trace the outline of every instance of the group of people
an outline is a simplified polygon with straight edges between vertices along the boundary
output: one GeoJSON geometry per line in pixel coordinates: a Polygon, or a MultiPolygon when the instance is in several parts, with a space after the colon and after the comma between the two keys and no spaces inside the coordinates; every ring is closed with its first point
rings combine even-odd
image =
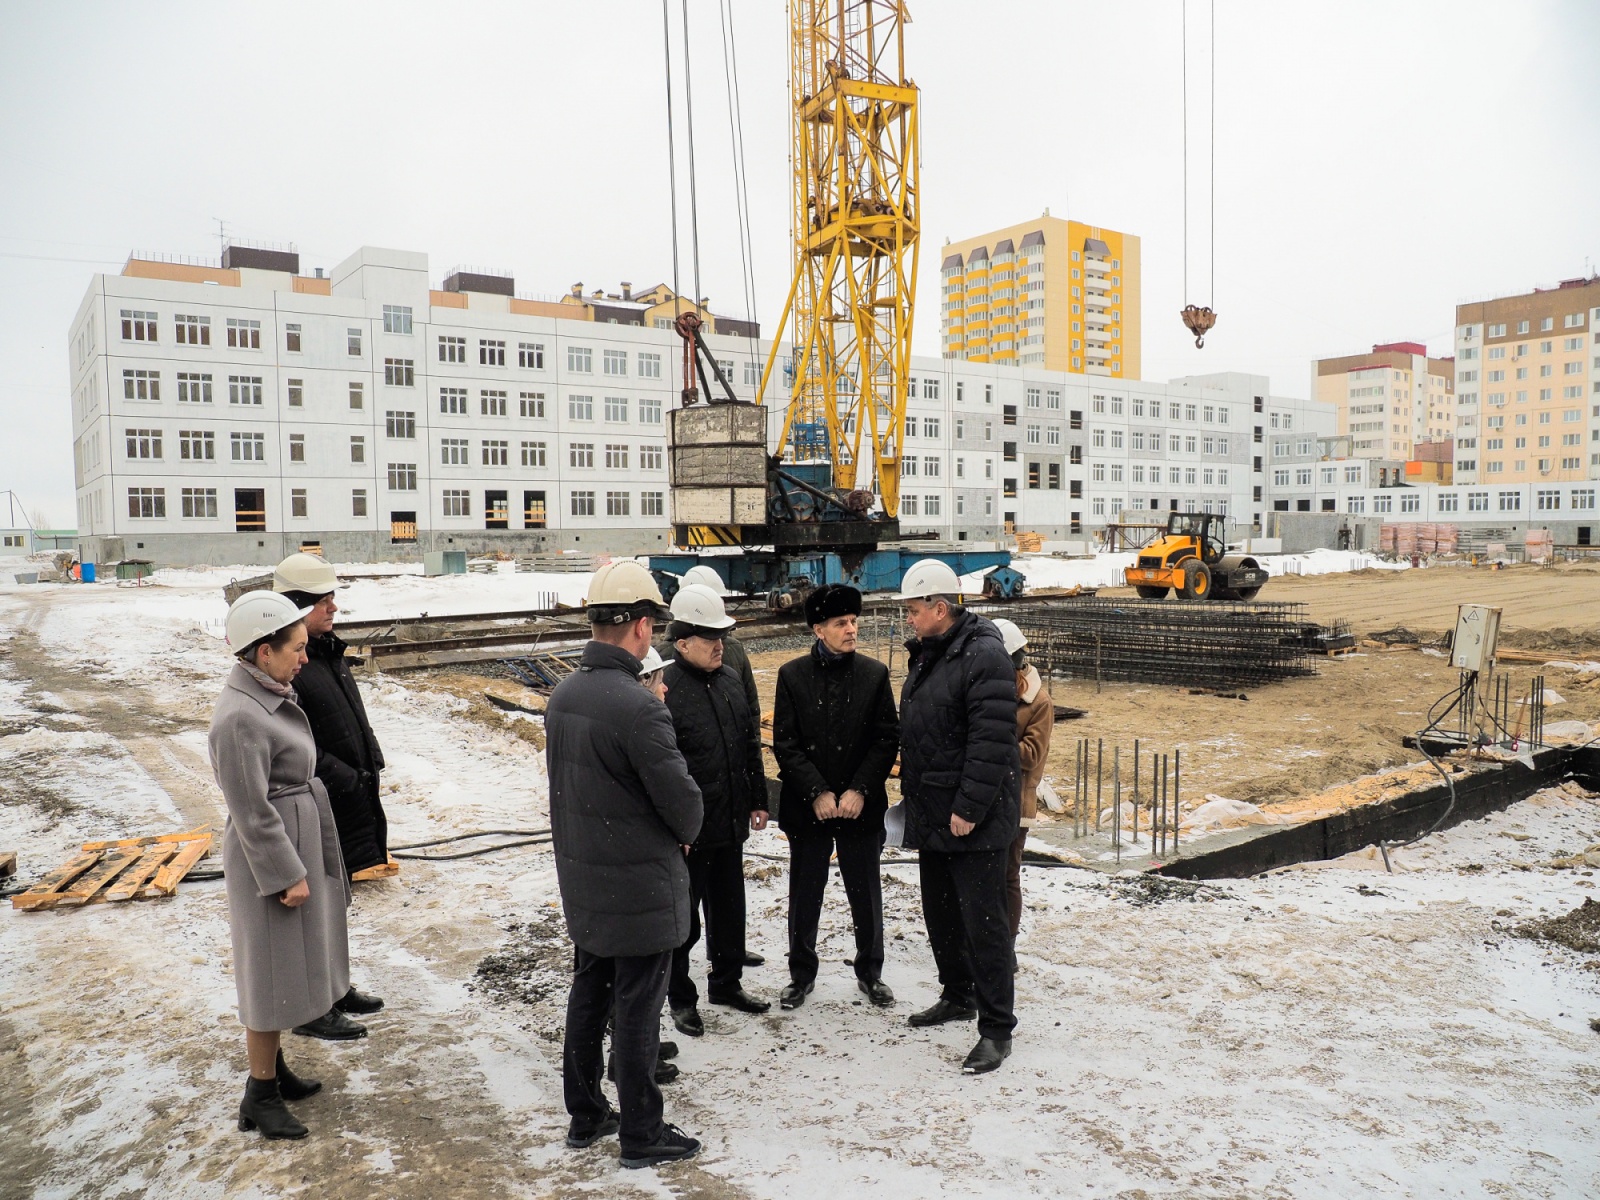
{"type": "MultiPolygon", "coordinates": [[[[675,1044],[660,1040],[664,1004],[677,1031],[694,1038],[707,1033],[690,957],[704,930],[708,1003],[761,1014],[771,1002],[745,989],[744,970],[764,961],[747,947],[743,843],[775,815],[789,842],[788,980],[777,1000],[786,1011],[803,1006],[819,975],[817,939],[830,865],[836,857],[854,926],[856,986],[879,1009],[896,1003],[886,981],[880,860],[889,805],[886,783],[898,759],[905,846],[917,849],[925,923],[941,986],[937,1000],[908,1017],[917,1028],[976,1019],[979,1037],[961,1068],[970,1075],[996,1070],[1011,1051],[1022,850],[1049,744],[1053,707],[1015,625],[965,610],[954,570],[930,558],[907,571],[900,596],[913,637],[898,710],[886,666],[856,649],[862,595],[849,585],[823,585],[805,598],[813,645],[778,671],[770,742],[778,767],[777,805],[772,804],[762,756],[760,702],[747,654],[731,632],[722,579],[708,566],[692,568],[667,606],[651,571],[629,559],[600,568],[585,600],[591,635],[577,670],[555,689],[545,714],[551,826],[563,910],[575,950],[562,1059],[569,1146],[581,1148],[620,1133],[622,1166],[643,1167],[693,1156],[701,1143],[666,1122],[660,1085],[677,1075],[675,1044]],[[604,1096],[602,1076],[616,1084],[616,1106],[604,1096]],[[665,619],[665,644],[654,646],[656,622],[665,619]]],[[[284,1063],[280,1031],[340,1041],[367,1035],[352,1018],[384,1007],[350,984],[346,917],[353,873],[387,860],[387,826],[378,779],[384,761],[333,625],[338,577],[320,557],[298,553],[278,565],[272,590],[247,593],[230,607],[226,633],[237,662],[215,707],[209,749],[229,813],[223,844],[238,996],[250,1068],[238,1126],[274,1138],[303,1138],[308,1130],[286,1106],[321,1089],[284,1063]]]]}
{"type": "MultiPolygon", "coordinates": [[[[619,1133],[623,1167],[644,1167],[691,1157],[701,1143],[665,1120],[660,1083],[675,1076],[676,1045],[659,1039],[664,1002],[678,1031],[694,1038],[707,1032],[688,962],[705,925],[708,1002],[755,1014],[771,1006],[743,986],[744,967],[761,962],[746,946],[743,844],[772,814],[761,751],[761,716],[747,656],[730,634],[721,581],[709,567],[693,568],[666,607],[653,575],[637,562],[619,561],[597,571],[586,602],[592,633],[578,670],[556,688],[545,713],[552,830],[563,908],[575,950],[563,1053],[569,1147],[584,1147],[619,1133]],[[668,619],[664,649],[652,646],[657,620],[668,619]],[[615,1107],[601,1090],[603,1073],[617,1086],[615,1107]]],[[[778,670],[771,743],[779,778],[777,819],[789,842],[788,982],[778,997],[782,1009],[798,1009],[816,985],[818,927],[831,863],[836,856],[854,927],[856,985],[872,1005],[887,1009],[896,999],[885,980],[880,862],[888,807],[887,780],[898,758],[905,846],[917,849],[925,923],[940,982],[939,998],[907,1019],[916,1028],[977,1019],[979,1038],[961,1066],[970,1075],[996,1070],[1011,1052],[1022,851],[1053,723],[1052,705],[1014,623],[989,620],[961,606],[958,578],[948,564],[930,559],[912,565],[899,593],[913,637],[898,712],[885,665],[856,651],[862,595],[848,585],[825,585],[807,594],[804,614],[815,638],[809,650],[778,670]]]]}

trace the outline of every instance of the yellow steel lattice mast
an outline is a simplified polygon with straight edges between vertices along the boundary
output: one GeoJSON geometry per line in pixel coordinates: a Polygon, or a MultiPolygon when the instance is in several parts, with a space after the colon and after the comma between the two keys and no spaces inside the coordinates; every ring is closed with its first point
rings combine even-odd
{"type": "Polygon", "coordinates": [[[793,384],[779,451],[808,458],[806,433],[826,431],[826,446],[811,447],[833,461],[835,487],[874,489],[881,496],[886,517],[898,516],[901,454],[909,372],[919,230],[917,87],[906,77],[904,47],[905,4],[896,0],[790,0],[795,275],[779,330],[793,313],[793,384]]]}

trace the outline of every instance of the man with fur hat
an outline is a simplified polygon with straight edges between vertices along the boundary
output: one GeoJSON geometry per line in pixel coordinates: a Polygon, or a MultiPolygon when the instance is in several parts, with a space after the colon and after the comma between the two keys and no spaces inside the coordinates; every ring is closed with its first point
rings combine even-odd
{"type": "Polygon", "coordinates": [[[884,839],[885,781],[897,755],[899,730],[888,670],[882,663],[857,652],[857,627],[862,605],[860,592],[847,585],[825,585],[806,596],[805,615],[816,638],[808,653],[785,664],[778,673],[774,714],[773,746],[782,786],[778,823],[790,839],[789,912],[789,984],[779,996],[783,1009],[799,1007],[813,988],[819,965],[816,943],[824,894],[835,847],[854,926],[856,949],[854,966],[859,988],[875,1006],[891,1006],[895,996],[883,980],[883,921],[879,855],[884,839]]]}

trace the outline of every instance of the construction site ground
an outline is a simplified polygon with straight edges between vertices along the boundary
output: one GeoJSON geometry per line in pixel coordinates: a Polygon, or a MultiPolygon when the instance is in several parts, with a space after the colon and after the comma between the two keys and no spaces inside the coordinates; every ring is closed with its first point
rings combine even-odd
{"type": "MultiPolygon", "coordinates": [[[[186,883],[174,899],[52,913],[0,913],[0,1196],[856,1196],[888,1189],[902,1196],[1571,1196],[1600,1193],[1592,1130],[1600,1104],[1600,962],[1594,954],[1511,935],[1514,926],[1567,914],[1593,893],[1600,848],[1600,801],[1568,786],[1401,850],[1392,876],[1373,855],[1205,887],[1029,867],[1019,961],[1017,1050],[1001,1072],[976,1080],[958,1074],[973,1027],[909,1030],[903,1018],[938,995],[910,864],[885,867],[886,977],[900,1003],[875,1011],[853,987],[849,917],[837,884],[828,893],[818,990],[800,1010],[754,1017],[706,1007],[708,1036],[680,1042],[683,1077],[666,1089],[668,1118],[707,1142],[699,1159],[655,1173],[619,1171],[614,1140],[583,1152],[564,1149],[559,1046],[568,956],[549,848],[534,847],[459,862],[406,863],[399,879],[359,886],[350,924],[356,982],[388,999],[367,1040],[342,1046],[288,1037],[290,1061],[325,1082],[324,1093],[296,1107],[313,1132],[303,1144],[267,1144],[232,1123],[244,1075],[222,884],[186,883]]],[[[214,632],[225,573],[184,572],[143,588],[0,588],[0,852],[18,850],[23,876],[42,875],[84,840],[166,832],[222,816],[205,758],[205,729],[228,659],[214,632]]],[[[1055,680],[1055,699],[1088,715],[1058,724],[1049,775],[1069,789],[1074,737],[1183,752],[1186,809],[1212,795],[1282,810],[1374,772],[1418,761],[1399,741],[1457,681],[1448,661],[1422,650],[1360,646],[1355,656],[1318,662],[1319,674],[1227,699],[1174,688],[1055,680]]],[[[384,784],[394,843],[548,823],[540,723],[485,704],[479,676],[455,672],[375,677],[362,687],[390,764],[384,784]]],[[[1545,719],[1600,721],[1600,676],[1580,666],[1600,654],[1600,568],[1451,568],[1274,578],[1262,599],[1303,600],[1317,620],[1350,619],[1359,640],[1376,631],[1443,632],[1464,600],[1504,606],[1504,644],[1556,653],[1581,667],[1509,666],[1520,690],[1537,669],[1563,701],[1545,719]]],[[[772,998],[784,981],[785,846],[773,830],[751,838],[747,871],[751,945],[769,959],[745,983],[772,998]]],[[[344,595],[356,617],[423,596],[419,583],[361,582],[344,595]]],[[[787,648],[752,655],[766,702],[787,648]]],[[[464,612],[483,579],[448,581],[464,612]]]]}

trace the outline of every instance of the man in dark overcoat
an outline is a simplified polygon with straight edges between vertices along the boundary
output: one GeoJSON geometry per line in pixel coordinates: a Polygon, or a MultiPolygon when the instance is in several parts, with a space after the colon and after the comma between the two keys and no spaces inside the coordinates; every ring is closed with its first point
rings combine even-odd
{"type": "Polygon", "coordinates": [[[690,921],[689,877],[683,848],[699,835],[703,813],[699,789],[685,768],[666,708],[638,682],[641,662],[649,651],[654,617],[665,610],[651,573],[637,562],[622,559],[597,571],[586,597],[592,635],[577,670],[556,688],[547,707],[546,728],[552,838],[564,913],[575,950],[573,981],[568,999],[563,1058],[564,1096],[571,1119],[565,1144],[578,1149],[620,1131],[622,1166],[639,1167],[690,1157],[701,1143],[663,1120],[663,1099],[654,1078],[660,1047],[660,1018],[673,952],[687,938],[690,921]],[[620,1114],[612,1109],[601,1090],[602,1047],[608,1016],[614,1016],[612,1047],[620,1114]]]}
{"type": "Polygon", "coordinates": [[[965,1073],[994,1071],[1010,1053],[1014,1026],[1012,948],[1006,897],[1006,858],[1019,829],[1020,758],[1017,738],[1015,672],[994,623],[959,605],[959,581],[949,564],[926,558],[907,570],[899,598],[905,601],[907,621],[917,636],[906,644],[910,658],[901,701],[901,787],[906,809],[905,845],[917,849],[925,921],[943,992],[937,1003],[909,1018],[914,1027],[978,1018],[979,1040],[962,1065],[965,1073]]]}
{"type": "Polygon", "coordinates": [[[819,965],[815,943],[834,847],[854,926],[856,949],[854,968],[859,988],[875,1006],[891,1006],[894,994],[881,978],[884,957],[882,896],[879,863],[887,804],[885,782],[898,752],[898,725],[888,670],[882,663],[857,652],[858,620],[862,605],[860,591],[847,585],[825,585],[807,594],[804,612],[816,638],[808,653],[785,664],[778,673],[773,723],[773,745],[782,787],[778,821],[790,843],[789,912],[789,984],[780,995],[780,1007],[793,1010],[812,991],[819,965]]]}
{"type": "Polygon", "coordinates": [[[700,934],[699,913],[704,908],[709,1002],[751,1013],[767,1012],[771,1004],[744,990],[746,915],[742,847],[750,831],[766,828],[768,803],[759,731],[738,675],[723,662],[723,636],[733,625],[719,596],[705,587],[690,585],[680,589],[668,633],[677,655],[665,670],[666,698],[680,750],[703,797],[705,819],[687,857],[693,897],[690,934],[674,956],[668,999],[676,1029],[690,1036],[702,1036],[705,1026],[698,1010],[698,990],[690,974],[690,953],[700,934]]]}
{"type": "MultiPolygon", "coordinates": [[[[387,821],[380,797],[380,774],[385,762],[345,656],[348,645],[333,631],[338,608],[335,594],[340,585],[333,567],[319,556],[303,552],[287,556],[274,571],[273,588],[298,606],[311,608],[305,619],[308,636],[306,664],[293,681],[297,699],[310,724],[317,748],[316,774],[327,790],[346,869],[350,874],[388,862],[387,821]]],[[[366,1036],[367,1028],[349,1017],[374,1013],[384,1008],[383,1000],[352,987],[325,1016],[294,1029],[296,1033],[326,1040],[350,1040],[366,1036]]]]}

